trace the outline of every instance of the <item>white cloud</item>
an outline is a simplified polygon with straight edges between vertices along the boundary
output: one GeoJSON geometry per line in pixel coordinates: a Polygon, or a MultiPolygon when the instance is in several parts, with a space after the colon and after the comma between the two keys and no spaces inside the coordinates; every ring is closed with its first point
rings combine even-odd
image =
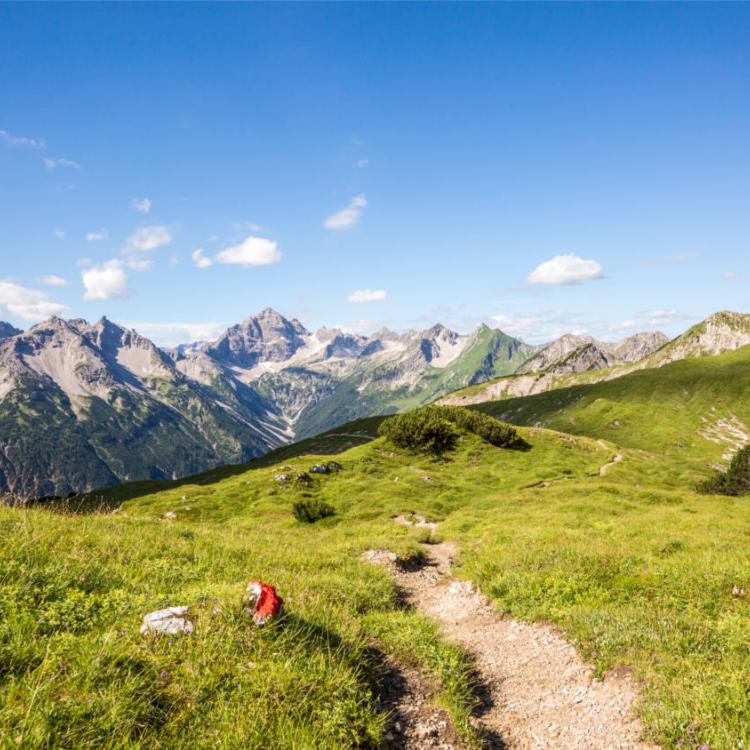
{"type": "Polygon", "coordinates": [[[10,314],[31,321],[43,320],[53,315],[59,314],[66,309],[64,305],[51,301],[45,292],[21,286],[9,281],[0,280],[0,306],[4,306],[10,314]]]}
{"type": "Polygon", "coordinates": [[[638,328],[638,321],[631,319],[627,320],[610,324],[609,328],[611,332],[616,333],[626,333],[634,330],[638,328]]]}
{"type": "Polygon", "coordinates": [[[656,321],[670,321],[679,315],[678,310],[674,309],[653,309],[641,313],[641,317],[650,319],[656,321]]]}
{"type": "Polygon", "coordinates": [[[138,212],[143,214],[147,214],[150,212],[152,205],[152,201],[148,197],[140,198],[133,198],[131,201],[131,206],[138,212]]]}
{"type": "Polygon", "coordinates": [[[541,264],[528,275],[527,281],[532,284],[578,284],[588,280],[604,277],[603,267],[596,260],[585,260],[574,254],[567,254],[557,256],[541,264]]]}
{"type": "Polygon", "coordinates": [[[353,227],[359,220],[363,210],[367,205],[367,198],[363,195],[359,195],[352,198],[347,207],[329,216],[324,222],[323,226],[328,229],[335,230],[341,230],[353,227]]]}
{"type": "Polygon", "coordinates": [[[63,229],[57,228],[53,231],[54,236],[58,239],[62,240],[65,239],[65,232],[63,229]]]}
{"type": "Polygon", "coordinates": [[[39,139],[25,137],[13,136],[5,130],[0,130],[0,140],[11,146],[25,146],[33,148],[42,149],[46,149],[46,144],[43,140],[39,139]]]}
{"type": "Polygon", "coordinates": [[[360,169],[362,169],[366,168],[369,164],[369,160],[365,158],[361,158],[363,159],[359,159],[356,163],[356,167],[360,169]]]}
{"type": "Polygon", "coordinates": [[[59,167],[72,168],[77,170],[81,169],[80,165],[74,161],[64,158],[45,158],[43,161],[46,169],[52,171],[59,167]]]}
{"type": "Polygon", "coordinates": [[[249,236],[239,244],[226,248],[215,255],[213,262],[223,264],[234,264],[244,266],[259,266],[272,264],[280,261],[282,256],[277,242],[264,238],[249,236]]]}
{"type": "Polygon", "coordinates": [[[191,256],[194,263],[197,267],[202,269],[209,267],[213,264],[213,260],[205,255],[203,248],[199,248],[194,251],[191,256]]]}
{"type": "Polygon", "coordinates": [[[336,326],[346,332],[361,335],[369,335],[383,327],[383,323],[381,320],[371,319],[361,319],[357,320],[353,320],[336,326]]]}
{"type": "Polygon", "coordinates": [[[107,230],[103,229],[95,232],[90,232],[86,233],[85,237],[86,241],[92,242],[105,240],[108,235],[107,230]]]}
{"type": "Polygon", "coordinates": [[[383,301],[387,298],[387,294],[386,290],[373,290],[368,288],[357,290],[348,295],[347,300],[350,303],[362,303],[378,301],[383,301]]]}
{"type": "Polygon", "coordinates": [[[592,335],[590,324],[578,315],[551,310],[545,310],[529,314],[508,316],[504,314],[495,315],[490,318],[491,323],[498,326],[506,333],[532,343],[546,343],[565,334],[584,335],[592,335]]]}
{"type": "Polygon", "coordinates": [[[227,325],[213,322],[205,323],[177,322],[169,323],[147,322],[128,322],[124,324],[138,331],[141,335],[145,336],[161,346],[171,347],[180,344],[201,341],[214,341],[226,329],[227,325]]]}
{"type": "Polygon", "coordinates": [[[123,266],[123,262],[117,259],[113,259],[100,265],[87,268],[81,271],[81,276],[85,289],[84,300],[100,300],[121,299],[129,296],[131,292],[128,282],[128,278],[123,266]]]}
{"type": "Polygon", "coordinates": [[[39,278],[40,282],[49,286],[62,287],[68,286],[68,282],[65,278],[55,275],[44,275],[39,278]]]}
{"type": "Polygon", "coordinates": [[[173,238],[172,231],[169,227],[163,226],[151,226],[147,227],[141,227],[131,234],[127,241],[125,250],[126,254],[130,252],[138,252],[143,253],[150,252],[162,246],[169,244],[173,238]]]}
{"type": "Polygon", "coordinates": [[[727,272],[723,275],[724,280],[731,281],[735,281],[744,279],[744,274],[737,272],[727,272]]]}
{"type": "Polygon", "coordinates": [[[153,266],[153,261],[149,258],[135,256],[131,256],[125,259],[126,266],[135,271],[143,271],[150,270],[153,266]]]}

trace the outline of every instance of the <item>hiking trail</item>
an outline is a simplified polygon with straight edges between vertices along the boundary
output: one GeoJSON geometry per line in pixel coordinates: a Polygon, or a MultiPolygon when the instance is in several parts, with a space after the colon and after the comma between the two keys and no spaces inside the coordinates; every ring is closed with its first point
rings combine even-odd
{"type": "MultiPolygon", "coordinates": [[[[479,689],[487,697],[474,720],[475,727],[485,739],[484,747],[514,750],[657,750],[642,740],[642,727],[635,714],[638,692],[637,685],[626,669],[613,672],[600,679],[594,678],[592,668],[584,662],[576,648],[566,640],[558,629],[548,624],[521,622],[502,616],[470,581],[459,581],[451,577],[451,566],[458,547],[451,542],[423,546],[427,557],[419,566],[399,566],[392,553],[383,550],[366,552],[365,559],[386,566],[410,605],[440,623],[442,635],[462,646],[475,659],[479,689]]],[[[434,744],[422,744],[419,739],[400,745],[409,750],[440,747],[459,747],[434,736],[434,744]]],[[[414,525],[426,523],[421,517],[412,516],[414,525]]],[[[405,525],[406,517],[400,516],[396,522],[405,525]]]]}

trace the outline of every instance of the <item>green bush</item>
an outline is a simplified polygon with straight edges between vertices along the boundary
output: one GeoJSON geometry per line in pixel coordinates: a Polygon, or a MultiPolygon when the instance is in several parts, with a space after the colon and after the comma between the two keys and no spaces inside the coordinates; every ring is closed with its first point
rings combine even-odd
{"type": "Polygon", "coordinates": [[[720,494],[734,496],[750,493],[750,446],[746,446],[737,451],[732,460],[728,469],[725,473],[718,472],[711,478],[703,482],[699,486],[697,490],[705,494],[720,494]]]}
{"type": "Polygon", "coordinates": [[[410,412],[390,417],[383,421],[379,429],[379,434],[387,438],[397,447],[436,454],[452,449],[459,435],[459,431],[474,433],[496,447],[517,448],[523,447],[525,443],[513,427],[485,414],[460,407],[446,406],[429,406],[410,412]]]}
{"type": "Polygon", "coordinates": [[[379,428],[379,435],[384,436],[397,447],[405,449],[437,455],[453,448],[459,435],[457,430],[452,423],[441,415],[437,407],[426,407],[417,410],[389,417],[382,422],[379,428]]]}
{"type": "Polygon", "coordinates": [[[335,515],[335,511],[334,507],[322,500],[317,498],[310,498],[301,500],[293,504],[293,513],[295,518],[302,523],[313,523],[324,518],[335,515]]]}
{"type": "Polygon", "coordinates": [[[439,409],[442,416],[455,424],[462,429],[475,434],[497,447],[520,447],[525,444],[518,434],[515,428],[486,414],[461,407],[451,406],[439,406],[434,408],[439,409]]]}

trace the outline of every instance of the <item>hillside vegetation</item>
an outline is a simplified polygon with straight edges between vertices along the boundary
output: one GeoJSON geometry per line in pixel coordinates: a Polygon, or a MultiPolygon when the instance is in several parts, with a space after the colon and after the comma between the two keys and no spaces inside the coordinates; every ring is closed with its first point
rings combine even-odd
{"type": "Polygon", "coordinates": [[[750,355],[741,350],[634,373],[618,380],[481,406],[482,410],[515,424],[543,424],[554,429],[518,428],[527,450],[500,448],[459,426],[456,446],[436,458],[374,438],[380,418],[349,425],[268,458],[181,481],[126,485],[86,499],[118,512],[68,516],[43,509],[0,509],[0,668],[1,682],[0,735],[26,747],[375,747],[383,741],[387,724],[382,702],[384,658],[390,654],[431,674],[467,745],[476,744],[469,716],[472,709],[471,664],[459,649],[441,640],[433,623],[404,608],[386,573],[359,560],[365,550],[388,549],[405,558],[419,553],[425,530],[393,524],[395,514],[417,513],[441,524],[437,535],[460,544],[458,575],[475,581],[501,611],[517,618],[555,622],[601,674],[614,667],[631,669],[642,684],[640,714],[650,738],[668,748],[738,748],[750,744],[750,544],[750,499],[700,494],[694,488],[730,459],[749,420],[750,355]],[[255,577],[277,584],[290,613],[286,625],[255,631],[238,610],[245,583],[255,577]],[[142,614],[170,603],[197,606],[196,633],[189,638],[149,639],[137,633],[142,614]],[[306,524],[294,519],[293,505],[302,501],[329,505],[335,514],[306,524]],[[334,451],[343,470],[327,475],[309,475],[310,466],[326,457],[306,453],[334,451]]]}

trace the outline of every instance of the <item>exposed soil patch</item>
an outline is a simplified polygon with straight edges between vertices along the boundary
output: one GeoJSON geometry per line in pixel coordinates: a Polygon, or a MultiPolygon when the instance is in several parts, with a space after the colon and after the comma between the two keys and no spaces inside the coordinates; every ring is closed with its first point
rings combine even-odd
{"type": "Polygon", "coordinates": [[[408,515],[397,515],[392,518],[394,522],[400,525],[407,526],[411,526],[419,528],[427,528],[433,531],[437,529],[438,525],[436,522],[427,521],[425,517],[419,514],[412,514],[408,515]]]}
{"type": "Polygon", "coordinates": [[[655,750],[641,740],[642,728],[634,713],[638,687],[627,672],[612,673],[602,680],[596,679],[575,648],[552,625],[525,623],[500,616],[487,599],[469,582],[460,582],[451,578],[451,563],[457,547],[452,543],[425,546],[426,562],[421,567],[402,569],[389,560],[388,567],[409,603],[422,612],[439,621],[444,635],[460,644],[475,657],[479,682],[487,692],[483,713],[475,719],[477,728],[488,739],[487,746],[531,750],[655,750]]]}
{"type": "Polygon", "coordinates": [[[731,460],[735,451],[741,448],[750,441],[750,437],[747,426],[735,415],[730,413],[728,417],[719,418],[715,409],[712,408],[708,417],[704,416],[702,420],[705,426],[698,434],[708,440],[718,445],[728,445],[729,449],[721,457],[726,460],[731,460]]]}
{"type": "Polygon", "coordinates": [[[385,737],[385,747],[391,750],[455,750],[461,746],[459,738],[447,712],[434,706],[432,702],[437,687],[424,677],[419,670],[402,666],[389,657],[384,664],[385,673],[381,677],[385,687],[381,700],[383,708],[391,713],[391,721],[385,737]]]}

